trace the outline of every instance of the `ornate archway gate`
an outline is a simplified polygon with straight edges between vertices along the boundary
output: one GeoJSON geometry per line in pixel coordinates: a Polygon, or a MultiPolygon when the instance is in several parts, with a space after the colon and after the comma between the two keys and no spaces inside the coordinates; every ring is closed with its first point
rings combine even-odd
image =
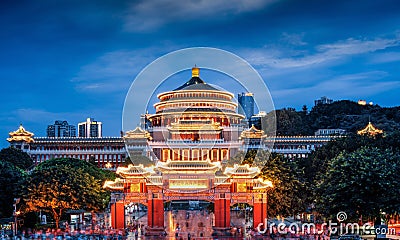
{"type": "Polygon", "coordinates": [[[221,167],[219,162],[207,161],[197,162],[194,166],[193,162],[175,161],[159,162],[154,166],[145,168],[141,165],[136,166],[130,165],[127,167],[119,167],[117,173],[122,177],[112,181],[107,181],[104,186],[112,191],[111,218],[111,223],[113,228],[125,228],[125,218],[124,205],[131,203],[140,203],[146,205],[148,209],[148,219],[146,231],[146,235],[160,235],[165,231],[164,222],[164,202],[175,200],[205,200],[210,202],[214,202],[214,209],[215,219],[213,228],[216,233],[224,232],[230,228],[230,207],[237,203],[247,203],[253,206],[253,226],[256,227],[261,223],[265,222],[267,207],[267,199],[266,192],[268,188],[272,186],[271,182],[259,178],[255,178],[260,172],[259,167],[251,167],[248,165],[235,165],[232,167],[227,167],[221,173],[221,167]]]}

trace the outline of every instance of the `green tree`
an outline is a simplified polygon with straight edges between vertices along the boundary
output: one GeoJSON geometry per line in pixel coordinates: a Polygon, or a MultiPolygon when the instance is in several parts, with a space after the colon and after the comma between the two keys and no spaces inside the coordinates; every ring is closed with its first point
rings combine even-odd
{"type": "Polygon", "coordinates": [[[40,210],[49,212],[53,217],[56,223],[57,229],[62,215],[67,209],[83,209],[87,211],[96,211],[104,209],[107,205],[109,201],[109,192],[102,188],[102,184],[109,174],[96,167],[91,164],[81,160],[68,158],[69,159],[52,159],[38,165],[28,177],[24,185],[23,198],[25,203],[26,211],[36,211],[40,210]]]}
{"type": "Polygon", "coordinates": [[[306,197],[302,191],[304,187],[304,183],[299,180],[297,174],[293,169],[296,168],[291,164],[295,164],[288,159],[279,154],[271,153],[269,157],[261,171],[260,176],[271,181],[273,184],[273,188],[268,193],[268,216],[292,216],[305,210],[306,204],[306,197]]]}
{"type": "Polygon", "coordinates": [[[400,179],[398,178],[400,155],[388,149],[383,149],[367,147],[362,147],[351,153],[343,152],[329,162],[325,176],[318,185],[317,194],[317,208],[328,217],[336,214],[340,211],[345,211],[351,220],[359,219],[360,216],[373,218],[377,219],[382,211],[391,214],[397,212],[400,208],[400,204],[398,200],[400,193],[400,179]]]}
{"type": "Polygon", "coordinates": [[[14,198],[19,198],[20,190],[26,176],[25,172],[19,168],[8,162],[0,160],[0,218],[12,216],[13,208],[14,198]]]}
{"type": "Polygon", "coordinates": [[[325,145],[320,147],[311,153],[306,159],[302,160],[302,164],[304,168],[304,174],[307,180],[311,184],[315,184],[325,178],[325,174],[328,166],[331,160],[338,156],[340,153],[345,152],[349,153],[355,151],[364,146],[368,146],[372,147],[375,146],[380,148],[386,145],[386,141],[391,141],[391,138],[385,138],[381,135],[374,137],[365,136],[354,134],[349,134],[345,137],[335,138],[329,142],[325,145]]]}
{"type": "Polygon", "coordinates": [[[28,169],[28,168],[33,166],[33,162],[29,155],[21,150],[13,147],[7,147],[9,148],[5,148],[0,151],[0,160],[2,160],[10,163],[24,170],[28,169]]]}
{"type": "Polygon", "coordinates": [[[314,133],[308,128],[308,126],[306,117],[307,115],[303,112],[297,112],[295,109],[291,108],[285,108],[280,110],[276,110],[277,123],[276,125],[277,131],[277,135],[289,136],[294,135],[309,135],[314,133]]]}
{"type": "Polygon", "coordinates": [[[305,181],[304,172],[302,168],[299,168],[297,160],[285,158],[281,155],[263,150],[250,149],[246,153],[241,151],[229,160],[227,165],[231,166],[234,164],[248,164],[259,167],[262,171],[258,177],[262,177],[271,181],[274,187],[268,191],[268,216],[292,216],[305,211],[311,200],[312,194],[305,181]]]}
{"type": "Polygon", "coordinates": [[[85,169],[86,172],[91,175],[102,181],[115,179],[115,173],[111,171],[101,169],[83,160],[76,159],[72,158],[55,158],[57,159],[53,159],[43,162],[37,166],[36,165],[36,169],[46,169],[56,167],[63,167],[61,166],[67,167],[80,168],[85,169]]]}

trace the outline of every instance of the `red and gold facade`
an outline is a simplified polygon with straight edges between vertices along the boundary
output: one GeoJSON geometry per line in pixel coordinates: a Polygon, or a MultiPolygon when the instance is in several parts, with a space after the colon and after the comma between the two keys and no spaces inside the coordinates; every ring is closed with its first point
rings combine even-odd
{"type": "Polygon", "coordinates": [[[264,222],[266,213],[258,213],[266,209],[266,190],[272,186],[270,181],[255,178],[261,172],[259,168],[246,165],[239,165],[223,168],[223,164],[242,147],[242,142],[239,138],[241,130],[240,123],[244,116],[236,113],[237,104],[233,100],[233,94],[218,89],[206,83],[199,78],[199,68],[193,68],[191,79],[179,88],[157,95],[160,101],[154,105],[155,113],[147,115],[147,120],[151,123],[149,129],[148,144],[154,153],[157,160],[154,166],[146,168],[141,165],[137,166],[119,167],[116,172],[122,177],[114,181],[105,182],[104,187],[113,190],[114,201],[111,207],[112,213],[113,227],[118,228],[124,224],[124,214],[121,205],[137,202],[146,205],[148,210],[148,229],[147,234],[158,235],[164,231],[164,202],[179,200],[200,200],[213,202],[215,218],[214,231],[223,231],[230,228],[230,207],[237,203],[248,203],[254,206],[255,212],[253,222],[255,226],[264,222]]]}
{"type": "Polygon", "coordinates": [[[155,154],[160,161],[164,162],[168,160],[177,161],[197,160],[204,161],[208,159],[214,162],[220,162],[235,154],[242,144],[239,141],[240,123],[244,116],[236,113],[237,104],[233,100],[233,94],[225,91],[220,90],[206,83],[199,78],[199,68],[192,68],[192,78],[187,82],[175,90],[159,94],[158,97],[160,101],[154,105],[155,110],[155,114],[147,115],[147,119],[152,124],[148,130],[154,139],[148,143],[155,154]]]}

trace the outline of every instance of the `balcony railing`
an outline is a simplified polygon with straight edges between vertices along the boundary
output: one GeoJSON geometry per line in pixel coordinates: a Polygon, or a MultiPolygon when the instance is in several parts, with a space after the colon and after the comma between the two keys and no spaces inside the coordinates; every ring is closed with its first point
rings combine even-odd
{"type": "Polygon", "coordinates": [[[87,154],[93,153],[96,154],[106,154],[104,153],[111,154],[125,154],[126,150],[124,149],[116,149],[106,150],[102,149],[98,150],[65,150],[54,149],[50,150],[38,149],[30,149],[29,152],[29,154],[49,154],[53,153],[62,154],[80,154],[78,153],[87,154]]]}

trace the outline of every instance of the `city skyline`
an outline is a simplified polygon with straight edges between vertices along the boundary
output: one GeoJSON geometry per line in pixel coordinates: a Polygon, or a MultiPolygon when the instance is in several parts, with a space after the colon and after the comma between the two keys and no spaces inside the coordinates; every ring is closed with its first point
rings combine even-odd
{"type": "MultiPolygon", "coordinates": [[[[291,107],[298,109],[304,104],[311,108],[315,100],[323,96],[336,100],[343,99],[372,101],[382,106],[397,106],[400,83],[397,66],[400,61],[400,6],[394,1],[336,1],[332,2],[308,1],[257,1],[247,2],[238,0],[229,2],[217,1],[182,2],[172,1],[143,1],[129,2],[89,1],[82,3],[45,1],[40,4],[28,1],[20,5],[10,0],[4,3],[0,18],[4,25],[1,41],[1,78],[3,85],[0,91],[2,104],[0,132],[3,139],[0,143],[0,147],[7,147],[8,132],[13,131],[22,123],[26,129],[38,136],[45,136],[47,125],[59,119],[66,120],[74,125],[88,117],[92,117],[104,123],[103,136],[118,136],[121,129],[121,117],[125,96],[134,78],[149,63],[169,52],[190,47],[213,47],[230,51],[247,61],[260,73],[271,93],[276,108],[291,107]]],[[[160,87],[160,91],[173,89],[189,79],[191,74],[184,73],[160,87]]],[[[220,75],[205,71],[202,77],[207,83],[218,84],[223,79],[220,75]]],[[[229,90],[236,95],[243,90],[234,88],[229,90]]],[[[189,68],[197,63],[187,63],[189,68]]]]}

